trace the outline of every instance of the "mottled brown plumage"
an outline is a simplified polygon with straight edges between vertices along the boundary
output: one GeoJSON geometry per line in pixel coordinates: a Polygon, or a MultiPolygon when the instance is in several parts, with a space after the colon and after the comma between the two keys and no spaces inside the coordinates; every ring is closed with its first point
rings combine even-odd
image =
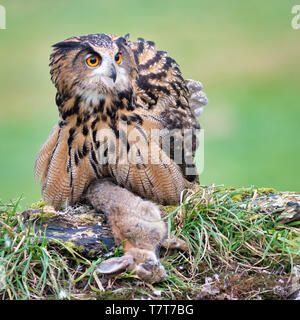
{"type": "Polygon", "coordinates": [[[78,202],[88,186],[93,179],[109,176],[113,178],[117,184],[121,185],[143,197],[163,203],[178,203],[181,192],[192,178],[185,174],[185,163],[176,164],[173,155],[176,145],[176,135],[180,136],[184,129],[190,128],[194,152],[196,144],[194,130],[200,127],[189,105],[189,91],[176,62],[165,52],[156,50],[153,42],[140,39],[136,42],[130,42],[127,36],[121,37],[103,34],[97,34],[71,38],[55,45],[50,64],[52,80],[57,89],[56,101],[59,112],[59,120],[37,157],[35,168],[36,179],[41,178],[43,198],[57,207],[78,202]],[[155,142],[151,135],[152,129],[177,129],[171,149],[171,154],[167,154],[162,146],[163,138],[155,142]],[[101,56],[102,64],[97,68],[89,68],[84,61],[88,54],[95,54],[101,56]],[[122,63],[118,65],[113,59],[119,51],[122,55],[122,63]],[[122,149],[121,155],[114,156],[112,151],[122,149]],[[127,156],[135,160],[120,164],[127,156]],[[116,73],[116,78],[113,82],[112,73],[116,73]],[[152,146],[151,153],[147,151],[150,144],[152,146]],[[128,137],[134,137],[131,142],[128,137]]]}
{"type": "Polygon", "coordinates": [[[159,245],[165,245],[186,250],[186,244],[175,237],[166,239],[166,227],[161,218],[160,210],[155,204],[140,198],[139,196],[162,203],[178,203],[183,190],[195,176],[186,170],[194,166],[192,162],[197,143],[196,130],[200,128],[195,116],[199,111],[197,101],[201,100],[201,84],[193,81],[185,81],[182,77],[177,63],[165,52],[156,50],[154,43],[140,39],[136,42],[129,42],[128,36],[122,37],[103,34],[97,34],[71,38],[56,44],[50,58],[51,78],[57,89],[56,102],[59,112],[59,121],[38,154],[35,165],[35,179],[41,178],[43,198],[57,208],[78,202],[82,199],[88,200],[96,209],[104,212],[111,226],[116,242],[123,242],[125,256],[105,261],[97,270],[102,273],[120,272],[125,268],[135,270],[142,279],[152,282],[164,280],[166,273],[157,255],[159,245]]]}

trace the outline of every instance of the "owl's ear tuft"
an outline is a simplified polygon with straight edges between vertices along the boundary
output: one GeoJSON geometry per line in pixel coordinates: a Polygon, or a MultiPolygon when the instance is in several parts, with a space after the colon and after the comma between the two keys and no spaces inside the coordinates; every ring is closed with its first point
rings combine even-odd
{"type": "Polygon", "coordinates": [[[122,47],[123,45],[123,47],[128,45],[127,40],[128,42],[129,36],[129,34],[125,35],[123,38],[122,36],[120,37],[116,40],[116,44],[120,47],[122,47]]]}
{"type": "Polygon", "coordinates": [[[81,43],[78,41],[64,41],[57,43],[51,46],[54,47],[56,49],[60,49],[68,51],[70,50],[77,49],[88,49],[92,50],[92,48],[88,45],[90,44],[85,43],[81,43]]]}

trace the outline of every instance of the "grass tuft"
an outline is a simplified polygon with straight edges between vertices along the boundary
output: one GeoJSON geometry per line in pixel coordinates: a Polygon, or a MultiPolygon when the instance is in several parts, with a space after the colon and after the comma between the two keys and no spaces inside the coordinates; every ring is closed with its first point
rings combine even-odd
{"type": "MultiPolygon", "coordinates": [[[[134,299],[282,299],[287,296],[293,268],[299,264],[300,241],[299,229],[292,225],[286,226],[278,223],[278,215],[274,215],[273,212],[259,213],[253,209],[253,200],[257,193],[263,193],[263,189],[228,189],[212,186],[203,186],[194,190],[190,190],[179,207],[165,208],[165,218],[169,225],[169,229],[188,242],[189,252],[161,252],[162,262],[166,269],[168,276],[167,280],[162,283],[151,285],[142,282],[132,273],[125,273],[110,279],[105,278],[95,272],[96,265],[103,260],[100,256],[92,260],[82,256],[65,242],[56,241],[47,242],[44,234],[39,231],[35,223],[28,228],[24,225],[22,216],[17,211],[19,200],[14,205],[0,206],[0,298],[6,299],[134,299]]],[[[123,253],[119,246],[111,255],[118,256],[123,253]]]]}
{"type": "Polygon", "coordinates": [[[19,202],[18,200],[14,206],[3,206],[0,210],[0,297],[3,299],[67,299],[76,298],[78,291],[76,285],[78,278],[88,276],[86,280],[86,286],[89,286],[93,277],[92,272],[98,261],[91,262],[77,253],[66,243],[56,240],[51,240],[51,245],[48,244],[44,234],[36,231],[36,224],[34,223],[28,228],[25,227],[22,216],[16,212],[19,202]]]}

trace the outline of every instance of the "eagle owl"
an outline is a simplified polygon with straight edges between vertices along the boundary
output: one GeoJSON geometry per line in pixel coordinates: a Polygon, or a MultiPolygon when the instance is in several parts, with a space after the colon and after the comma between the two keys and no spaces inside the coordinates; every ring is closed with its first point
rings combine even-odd
{"type": "Polygon", "coordinates": [[[59,114],[59,121],[38,154],[35,165],[35,177],[41,179],[43,198],[57,208],[74,204],[83,199],[88,201],[97,209],[103,211],[106,215],[116,242],[122,242],[125,253],[122,257],[108,259],[99,266],[98,272],[114,274],[125,269],[135,270],[139,277],[150,282],[156,282],[165,279],[166,273],[157,255],[159,245],[185,250],[187,244],[174,236],[167,238],[167,228],[162,220],[159,207],[149,200],[170,204],[179,202],[181,193],[196,177],[189,171],[194,167],[193,156],[197,146],[196,136],[199,125],[196,118],[206,101],[199,82],[183,79],[177,64],[166,52],[156,50],[154,43],[140,38],[135,42],[129,41],[128,36],[122,37],[105,34],[92,35],[70,38],[54,45],[54,50],[50,57],[51,77],[57,91],[56,98],[59,114]]]}
{"type": "Polygon", "coordinates": [[[195,115],[199,109],[193,107],[193,103],[200,99],[204,105],[205,96],[201,95],[201,87],[199,83],[182,79],[178,64],[166,52],[157,50],[154,43],[140,38],[135,42],[128,41],[129,36],[122,37],[106,34],[95,34],[86,36],[74,37],[55,44],[50,58],[51,78],[57,90],[56,101],[59,113],[59,121],[38,154],[35,165],[35,179],[41,178],[43,198],[56,207],[74,204],[79,201],[92,180],[110,176],[115,183],[145,198],[162,203],[178,203],[182,191],[196,176],[185,173],[187,169],[194,166],[192,162],[187,163],[186,158],[192,157],[196,148],[196,130],[200,128],[195,115]],[[186,129],[188,130],[188,142],[191,146],[189,152],[182,148],[181,163],[176,163],[174,155],[183,142],[178,140],[186,129]],[[168,153],[162,146],[164,137],[157,138],[152,132],[168,132],[173,131],[177,132],[171,137],[168,153]]]}

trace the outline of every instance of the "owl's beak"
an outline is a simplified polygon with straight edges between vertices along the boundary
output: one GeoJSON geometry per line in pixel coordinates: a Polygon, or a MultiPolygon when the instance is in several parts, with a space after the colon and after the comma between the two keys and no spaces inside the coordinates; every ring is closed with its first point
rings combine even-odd
{"type": "Polygon", "coordinates": [[[117,74],[117,72],[113,62],[110,57],[106,57],[105,55],[102,55],[103,61],[100,67],[101,68],[96,68],[95,71],[97,74],[103,77],[111,79],[114,83],[116,82],[117,74]]]}
{"type": "Polygon", "coordinates": [[[117,75],[116,71],[115,66],[112,64],[111,63],[110,74],[109,72],[108,77],[112,79],[114,83],[116,80],[117,75]]]}

